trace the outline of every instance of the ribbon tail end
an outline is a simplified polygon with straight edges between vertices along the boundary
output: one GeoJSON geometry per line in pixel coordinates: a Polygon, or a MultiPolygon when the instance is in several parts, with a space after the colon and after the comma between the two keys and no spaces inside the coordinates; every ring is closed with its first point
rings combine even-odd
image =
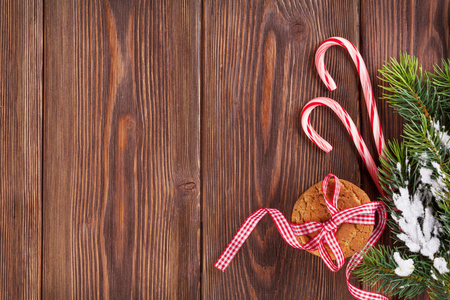
{"type": "Polygon", "coordinates": [[[224,272],[226,268],[227,267],[222,267],[215,265],[215,269],[216,268],[221,271],[224,272]]]}

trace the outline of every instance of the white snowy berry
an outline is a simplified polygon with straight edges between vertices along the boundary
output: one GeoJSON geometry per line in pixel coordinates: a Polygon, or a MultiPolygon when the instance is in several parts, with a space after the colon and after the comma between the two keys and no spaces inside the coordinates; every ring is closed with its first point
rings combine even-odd
{"type": "Polygon", "coordinates": [[[404,277],[408,276],[412,274],[414,270],[414,260],[410,259],[405,260],[401,258],[399,253],[395,252],[393,256],[394,259],[398,266],[394,271],[399,276],[404,277]]]}
{"type": "Polygon", "coordinates": [[[444,257],[439,257],[434,259],[433,266],[437,269],[440,274],[444,274],[449,272],[450,271],[447,266],[447,262],[444,257]]]}

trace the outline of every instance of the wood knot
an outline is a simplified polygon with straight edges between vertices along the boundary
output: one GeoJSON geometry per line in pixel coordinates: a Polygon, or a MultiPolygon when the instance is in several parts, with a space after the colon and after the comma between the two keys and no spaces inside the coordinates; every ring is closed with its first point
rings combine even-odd
{"type": "Polygon", "coordinates": [[[298,22],[290,26],[289,32],[292,37],[297,40],[305,39],[307,36],[308,31],[307,28],[306,24],[298,22]]]}
{"type": "Polygon", "coordinates": [[[187,191],[191,191],[195,189],[196,189],[196,183],[194,182],[187,182],[185,183],[184,183],[178,186],[178,189],[182,189],[187,191]]]}

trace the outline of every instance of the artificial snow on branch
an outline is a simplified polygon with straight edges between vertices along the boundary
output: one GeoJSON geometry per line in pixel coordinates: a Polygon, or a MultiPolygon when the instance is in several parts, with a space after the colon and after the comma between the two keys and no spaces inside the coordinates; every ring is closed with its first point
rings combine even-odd
{"type": "Polygon", "coordinates": [[[372,249],[365,255],[365,259],[355,273],[364,282],[374,285],[378,284],[378,290],[386,294],[411,298],[427,290],[431,299],[450,299],[449,247],[450,233],[450,99],[450,61],[443,61],[442,67],[436,66],[433,73],[424,71],[415,57],[401,53],[399,60],[393,59],[382,67],[381,73],[385,91],[384,97],[407,122],[404,126],[402,141],[390,141],[383,157],[381,157],[380,182],[387,196],[383,198],[391,217],[388,221],[394,242],[394,247],[382,246],[372,249]]]}

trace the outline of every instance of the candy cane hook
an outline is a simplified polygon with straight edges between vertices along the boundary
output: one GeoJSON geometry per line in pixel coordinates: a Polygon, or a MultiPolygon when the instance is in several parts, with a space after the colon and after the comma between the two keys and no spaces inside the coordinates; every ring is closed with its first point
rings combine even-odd
{"type": "Polygon", "coordinates": [[[333,46],[338,45],[346,49],[350,55],[356,66],[358,71],[370,119],[378,154],[383,156],[383,151],[385,147],[385,143],[374,98],[372,87],[366,66],[357,48],[349,41],[343,38],[338,37],[334,37],[326,40],[320,45],[316,53],[315,60],[316,67],[320,77],[330,91],[336,89],[336,85],[326,68],[324,62],[324,56],[327,49],[333,46]]]}
{"type": "Polygon", "coordinates": [[[383,194],[385,194],[379,183],[378,172],[377,167],[369,151],[356,126],[344,108],[335,101],[329,98],[323,97],[319,97],[311,100],[304,107],[301,114],[301,124],[304,131],[308,138],[324,151],[328,152],[332,150],[332,146],[315,131],[310,123],[310,115],[313,109],[319,106],[326,106],[332,109],[341,120],[354,142],[373,180],[379,191],[383,194]]]}

